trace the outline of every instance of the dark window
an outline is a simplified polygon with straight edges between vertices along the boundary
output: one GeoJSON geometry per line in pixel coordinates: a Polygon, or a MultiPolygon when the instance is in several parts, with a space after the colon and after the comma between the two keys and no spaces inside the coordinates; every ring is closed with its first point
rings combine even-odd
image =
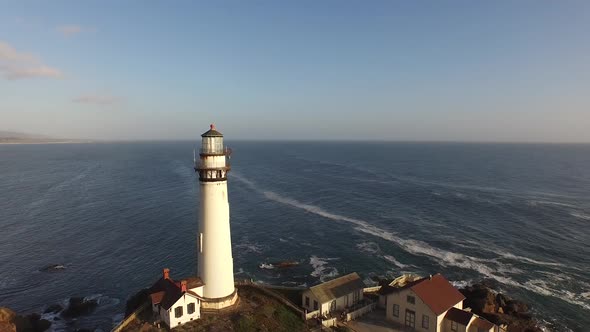
{"type": "Polygon", "coordinates": [[[456,322],[452,321],[451,322],[451,331],[458,331],[458,324],[456,322]]]}
{"type": "Polygon", "coordinates": [[[422,320],[422,327],[426,329],[429,329],[429,317],[427,315],[423,315],[422,320]]]}
{"type": "Polygon", "coordinates": [[[407,302],[413,304],[415,304],[415,297],[410,295],[408,295],[407,298],[407,302]]]}
{"type": "Polygon", "coordinates": [[[187,306],[187,313],[189,314],[193,314],[195,311],[195,303],[189,303],[187,306]]]}
{"type": "Polygon", "coordinates": [[[318,310],[318,302],[314,300],[314,306],[313,310],[318,310]]]}
{"type": "Polygon", "coordinates": [[[177,318],[182,317],[183,313],[183,307],[181,306],[175,308],[175,317],[177,318]]]}
{"type": "Polygon", "coordinates": [[[305,306],[308,307],[309,307],[310,302],[309,297],[306,296],[305,299],[305,306]]]}
{"type": "Polygon", "coordinates": [[[415,312],[410,310],[406,309],[405,316],[405,325],[412,328],[415,328],[415,312]]]}
{"type": "Polygon", "coordinates": [[[398,304],[393,304],[393,316],[395,317],[399,317],[399,308],[400,308],[398,304]]]}

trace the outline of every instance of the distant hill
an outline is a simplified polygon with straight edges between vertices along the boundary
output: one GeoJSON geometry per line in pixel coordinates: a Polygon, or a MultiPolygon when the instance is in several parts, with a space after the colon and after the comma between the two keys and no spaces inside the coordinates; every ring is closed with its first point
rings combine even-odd
{"type": "Polygon", "coordinates": [[[19,132],[5,131],[0,130],[0,144],[21,144],[56,143],[82,143],[88,141],[59,138],[56,138],[43,135],[31,134],[19,132]]]}

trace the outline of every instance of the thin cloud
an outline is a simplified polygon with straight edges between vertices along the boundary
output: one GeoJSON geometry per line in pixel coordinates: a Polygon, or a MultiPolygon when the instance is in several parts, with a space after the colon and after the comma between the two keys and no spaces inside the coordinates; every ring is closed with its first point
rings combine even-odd
{"type": "Polygon", "coordinates": [[[61,78],[63,75],[59,69],[51,67],[45,64],[37,57],[29,53],[21,52],[17,51],[14,47],[7,43],[0,41],[0,76],[1,76],[8,80],[15,80],[19,79],[40,77],[53,78],[61,78]]]}
{"type": "Polygon", "coordinates": [[[123,98],[115,96],[107,95],[101,95],[93,94],[91,95],[86,95],[80,96],[74,99],[73,98],[73,102],[77,103],[94,105],[103,106],[119,104],[123,102],[123,98]]]}
{"type": "Polygon", "coordinates": [[[83,29],[82,27],[78,25],[63,25],[57,27],[57,30],[66,37],[71,37],[80,33],[84,30],[83,29]]]}
{"type": "Polygon", "coordinates": [[[55,29],[59,32],[65,37],[69,38],[84,32],[93,32],[96,30],[93,28],[83,27],[79,25],[75,25],[74,24],[70,25],[63,25],[59,26],[55,29]]]}

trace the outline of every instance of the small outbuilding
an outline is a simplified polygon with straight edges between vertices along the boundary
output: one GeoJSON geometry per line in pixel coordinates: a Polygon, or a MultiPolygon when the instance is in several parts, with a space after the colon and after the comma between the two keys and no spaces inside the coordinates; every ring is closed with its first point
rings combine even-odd
{"type": "Polygon", "coordinates": [[[200,313],[203,284],[199,278],[190,278],[177,282],[170,278],[170,269],[163,269],[163,275],[148,291],[151,301],[152,311],[156,319],[162,321],[171,328],[179,326],[183,324],[200,318],[200,313]]]}
{"type": "Polygon", "coordinates": [[[328,281],[312,287],[304,291],[302,295],[302,305],[310,314],[317,311],[317,316],[325,316],[336,311],[340,311],[353,306],[363,300],[363,290],[366,286],[358,274],[355,272],[350,274],[328,281]]]}

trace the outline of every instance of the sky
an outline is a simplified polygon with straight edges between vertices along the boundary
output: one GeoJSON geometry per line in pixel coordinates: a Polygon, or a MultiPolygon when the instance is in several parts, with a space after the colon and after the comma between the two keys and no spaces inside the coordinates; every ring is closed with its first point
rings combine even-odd
{"type": "Polygon", "coordinates": [[[0,1],[0,130],[31,133],[63,138],[118,140],[197,139],[213,122],[226,138],[262,140],[367,140],[503,142],[590,142],[590,1],[237,1],[0,1]]]}

